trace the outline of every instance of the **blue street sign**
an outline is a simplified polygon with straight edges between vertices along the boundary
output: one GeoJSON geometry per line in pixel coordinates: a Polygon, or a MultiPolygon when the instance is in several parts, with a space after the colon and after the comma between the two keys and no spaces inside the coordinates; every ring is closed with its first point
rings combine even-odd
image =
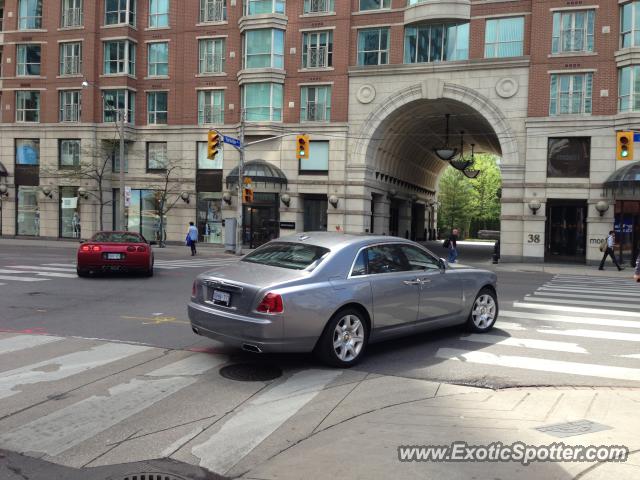
{"type": "Polygon", "coordinates": [[[223,136],[223,142],[231,145],[236,147],[240,147],[241,145],[240,140],[232,137],[227,136],[223,136]]]}
{"type": "Polygon", "coordinates": [[[634,132],[634,136],[633,139],[634,143],[636,142],[640,142],[640,132],[634,132]]]}

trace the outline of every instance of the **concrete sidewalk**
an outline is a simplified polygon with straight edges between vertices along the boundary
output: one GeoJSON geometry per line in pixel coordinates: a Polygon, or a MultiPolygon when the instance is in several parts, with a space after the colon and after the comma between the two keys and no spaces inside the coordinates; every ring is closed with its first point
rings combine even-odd
{"type": "MultiPolygon", "coordinates": [[[[516,388],[497,391],[402,378],[368,376],[349,391],[334,409],[317,426],[309,425],[304,440],[290,442],[290,446],[265,458],[252,469],[243,461],[230,474],[242,474],[245,479],[330,479],[334,478],[399,479],[431,478],[492,480],[517,478],[521,480],[582,479],[640,479],[640,417],[637,413],[640,402],[640,389],[622,388],[516,388]],[[571,463],[535,462],[525,466],[518,462],[431,462],[401,462],[398,458],[398,446],[449,445],[460,440],[472,445],[489,445],[497,441],[507,446],[519,441],[537,447],[561,442],[566,445],[625,446],[632,452],[625,463],[575,462],[571,463]],[[543,431],[538,429],[568,422],[574,423],[543,431]]],[[[323,392],[328,403],[332,393],[323,392]]]]}

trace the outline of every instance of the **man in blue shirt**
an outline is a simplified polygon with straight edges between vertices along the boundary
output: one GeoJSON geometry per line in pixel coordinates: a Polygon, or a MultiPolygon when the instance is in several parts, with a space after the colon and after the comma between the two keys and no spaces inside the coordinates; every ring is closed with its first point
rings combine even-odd
{"type": "Polygon", "coordinates": [[[196,255],[196,246],[198,239],[198,230],[196,226],[195,227],[194,222],[189,222],[189,227],[188,231],[187,236],[189,240],[189,245],[191,248],[191,255],[194,256],[196,255]]]}
{"type": "Polygon", "coordinates": [[[608,236],[606,240],[607,244],[604,254],[599,267],[599,270],[604,270],[604,264],[607,256],[611,256],[612,260],[620,272],[623,268],[618,263],[614,253],[615,235],[614,231],[610,231],[608,236]]]}

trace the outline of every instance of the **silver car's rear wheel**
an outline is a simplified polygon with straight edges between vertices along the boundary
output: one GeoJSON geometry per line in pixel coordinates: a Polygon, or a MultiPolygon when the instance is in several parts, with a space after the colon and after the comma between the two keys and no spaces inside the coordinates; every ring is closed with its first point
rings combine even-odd
{"type": "Polygon", "coordinates": [[[483,288],[477,295],[472,307],[468,321],[468,326],[472,331],[479,332],[483,332],[492,328],[498,316],[498,304],[496,295],[491,289],[483,288]]]}
{"type": "Polygon", "coordinates": [[[336,367],[349,367],[356,364],[362,357],[366,348],[368,337],[368,325],[361,311],[355,308],[346,308],[336,313],[329,321],[316,347],[316,353],[324,362],[336,367]]]}

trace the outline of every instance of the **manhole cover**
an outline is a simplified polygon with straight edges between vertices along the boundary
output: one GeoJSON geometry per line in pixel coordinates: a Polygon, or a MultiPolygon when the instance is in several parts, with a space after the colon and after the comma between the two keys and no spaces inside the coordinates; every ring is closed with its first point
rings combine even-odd
{"type": "Polygon", "coordinates": [[[569,437],[611,429],[611,427],[586,420],[579,420],[570,422],[549,425],[535,428],[537,430],[559,438],[569,437]]]}
{"type": "Polygon", "coordinates": [[[155,473],[144,473],[130,474],[123,477],[122,476],[122,480],[189,480],[184,477],[177,476],[172,474],[153,472],[155,473]]]}
{"type": "Polygon", "coordinates": [[[282,370],[277,366],[266,364],[260,364],[244,363],[242,364],[235,364],[226,366],[220,369],[219,373],[224,377],[232,380],[241,381],[266,381],[276,379],[282,375],[282,370]]]}

